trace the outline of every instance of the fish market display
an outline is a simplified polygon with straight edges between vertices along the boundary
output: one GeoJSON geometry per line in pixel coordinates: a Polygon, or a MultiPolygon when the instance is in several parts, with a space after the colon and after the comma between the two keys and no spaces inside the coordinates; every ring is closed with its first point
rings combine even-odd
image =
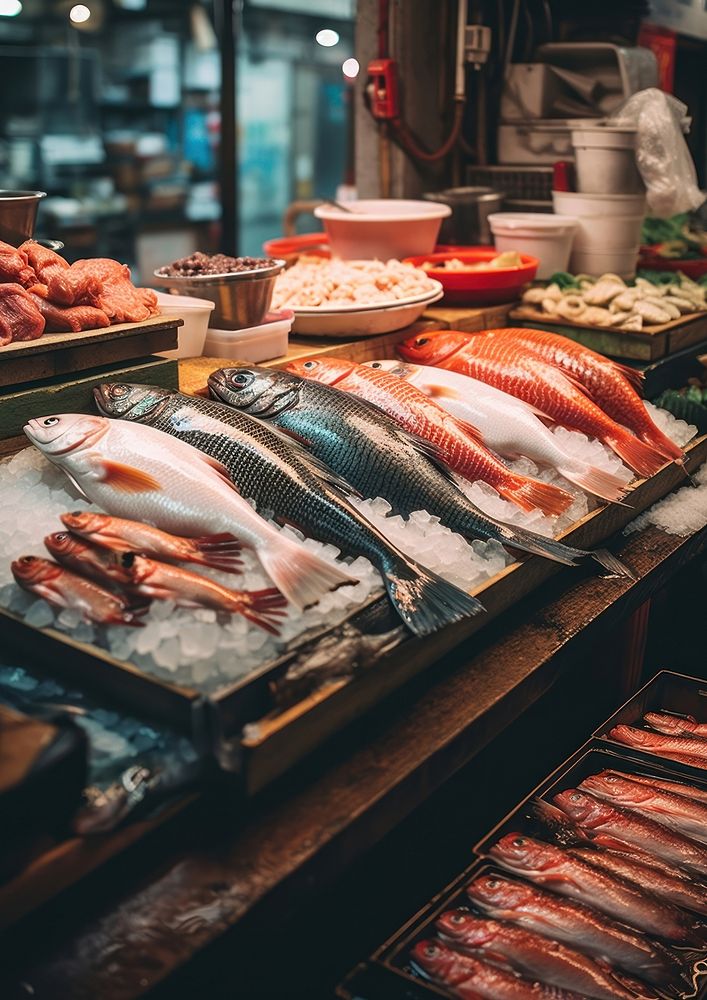
{"type": "Polygon", "coordinates": [[[597,834],[602,834],[633,845],[657,855],[671,863],[685,867],[703,877],[707,876],[707,846],[702,845],[654,820],[646,818],[631,810],[617,807],[577,789],[570,789],[555,795],[554,803],[581,826],[597,834]]]}
{"type": "Polygon", "coordinates": [[[583,387],[565,371],[526,351],[510,337],[489,337],[452,331],[434,331],[408,339],[397,349],[405,360],[453,370],[484,381],[525,401],[554,422],[579,430],[602,441],[614,450],[624,462],[642,476],[651,476],[665,464],[665,458],[607,415],[586,393],[583,387]]]}
{"type": "Polygon", "coordinates": [[[52,561],[31,555],[22,557],[11,564],[11,571],[18,585],[29,592],[37,595],[56,607],[76,609],[83,620],[104,624],[141,625],[140,616],[146,610],[145,606],[136,607],[136,603],[117,595],[74,573],[52,561]]]}
{"type": "Polygon", "coordinates": [[[156,295],[151,289],[137,288],[131,283],[129,267],[113,260],[99,258],[78,261],[71,265],[58,254],[33,240],[28,240],[17,249],[0,241],[0,347],[14,341],[35,339],[45,332],[74,332],[105,327],[115,323],[144,321],[159,312],[156,295]]]}
{"type": "Polygon", "coordinates": [[[623,479],[573,455],[547,427],[528,404],[485,383],[453,371],[392,361],[383,360],[366,363],[368,367],[382,370],[412,383],[450,413],[476,428],[489,448],[509,459],[524,455],[541,465],[552,467],[568,480],[586,491],[609,501],[620,501],[625,493],[626,484],[623,479]]]}
{"type": "Polygon", "coordinates": [[[437,941],[419,941],[412,950],[413,960],[435,981],[449,988],[454,996],[469,1000],[484,998],[491,1000],[558,1000],[581,1000],[581,994],[525,979],[455,950],[437,941]]]}
{"type": "Polygon", "coordinates": [[[88,543],[66,531],[58,531],[44,537],[44,545],[54,559],[66,568],[103,586],[111,586],[126,587],[130,585],[131,579],[128,568],[123,565],[118,554],[108,549],[100,548],[88,543]]]}
{"type": "Polygon", "coordinates": [[[597,959],[607,961],[632,974],[655,985],[663,985],[674,980],[679,970],[677,961],[669,950],[651,940],[644,934],[614,920],[602,911],[563,897],[534,885],[494,873],[480,876],[468,886],[466,892],[472,903],[484,913],[498,920],[508,921],[583,951],[597,959]]]}
{"type": "Polygon", "coordinates": [[[635,999],[636,993],[622,985],[618,978],[590,957],[557,942],[549,942],[547,938],[509,923],[480,918],[467,911],[458,910],[443,913],[436,922],[437,932],[453,946],[476,955],[492,963],[548,984],[563,988],[597,1000],[635,999]]]}
{"type": "Polygon", "coordinates": [[[224,467],[241,496],[254,499],[259,510],[272,510],[277,521],[295,525],[309,536],[333,544],[346,553],[366,556],[379,568],[394,606],[413,632],[421,635],[482,609],[478,601],[412,561],[390,543],[346,498],[354,489],[290,439],[284,438],[268,425],[224,404],[152,387],[116,383],[103,385],[94,390],[99,409],[104,413],[145,424],[199,449],[224,467]]]}
{"type": "Polygon", "coordinates": [[[163,531],[198,537],[229,532],[254,548],[265,571],[290,602],[300,608],[317,599],[333,587],[352,580],[348,572],[327,562],[269,524],[238,494],[222,470],[194,448],[155,429],[135,426],[129,422],[79,414],[62,414],[31,420],[25,428],[26,437],[51,461],[60,467],[90,500],[116,516],[153,522],[163,531]]]}
{"type": "MultiPolygon", "coordinates": [[[[636,885],[592,866],[564,850],[518,833],[510,833],[489,849],[489,855],[511,871],[541,885],[546,885],[556,892],[603,911],[613,918],[652,935],[683,945],[695,944],[699,939],[696,935],[694,919],[682,910],[643,891],[636,885]]],[[[561,808],[562,793],[554,799],[561,808]]]]}
{"type": "Polygon", "coordinates": [[[241,544],[231,534],[213,535],[197,538],[187,538],[171,535],[144,523],[122,519],[88,511],[79,511],[62,515],[61,520],[70,533],[64,541],[76,548],[77,536],[85,539],[94,545],[117,553],[134,552],[169,562],[187,562],[235,573],[242,571],[241,544]]]}
{"type": "Polygon", "coordinates": [[[612,771],[608,771],[585,779],[579,786],[597,797],[655,819],[692,838],[707,844],[707,806],[659,788],[653,788],[645,784],[632,781],[629,777],[612,771]]]}
{"type": "Polygon", "coordinates": [[[696,768],[707,769],[707,740],[688,736],[671,736],[642,729],[633,726],[620,724],[612,728],[608,734],[610,739],[628,746],[661,756],[696,768]]]}
{"type": "MultiPolygon", "coordinates": [[[[332,387],[289,373],[268,369],[249,368],[245,369],[222,369],[208,378],[211,394],[232,406],[271,421],[284,431],[294,434],[311,448],[315,455],[348,481],[364,497],[384,497],[397,515],[408,517],[416,511],[426,511],[439,517],[444,525],[467,538],[490,539],[572,565],[590,554],[514,526],[504,525],[481,515],[429,455],[429,447],[409,434],[372,404],[332,387]]],[[[629,572],[609,554],[601,550],[591,555],[614,572],[629,572]]]]}
{"type": "Polygon", "coordinates": [[[664,713],[650,712],[644,715],[644,723],[659,732],[669,735],[689,735],[707,739],[707,724],[700,723],[692,717],[677,716],[664,713]]]}
{"type": "Polygon", "coordinates": [[[376,260],[361,260],[355,261],[304,256],[276,278],[272,305],[273,309],[379,305],[394,304],[401,300],[428,293],[439,287],[423,270],[394,259],[384,262],[376,260]]]}
{"type": "Polygon", "coordinates": [[[322,358],[315,361],[295,362],[288,366],[289,370],[348,392],[378,407],[411,433],[427,441],[450,469],[472,482],[481,480],[489,484],[502,496],[525,510],[540,509],[548,514],[558,514],[566,510],[572,500],[571,496],[557,487],[514,474],[483,445],[476,428],[449,414],[432,399],[408,381],[397,378],[381,369],[374,369],[340,358],[322,358]]]}
{"type": "Polygon", "coordinates": [[[633,284],[628,284],[616,274],[609,273],[596,278],[586,275],[560,274],[546,285],[529,288],[523,294],[521,307],[515,314],[535,319],[545,316],[596,326],[638,331],[646,327],[667,323],[684,315],[706,310],[705,287],[680,273],[673,273],[668,277],[661,275],[662,280],[654,281],[638,276],[633,284]]]}

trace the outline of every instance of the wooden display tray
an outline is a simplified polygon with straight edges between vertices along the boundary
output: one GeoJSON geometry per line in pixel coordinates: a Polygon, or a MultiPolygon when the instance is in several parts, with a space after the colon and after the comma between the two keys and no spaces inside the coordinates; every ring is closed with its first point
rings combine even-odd
{"type": "Polygon", "coordinates": [[[119,324],[106,328],[73,333],[48,333],[33,341],[17,341],[0,348],[0,387],[13,386],[56,376],[69,375],[98,366],[132,360],[176,348],[178,328],[184,324],[179,317],[159,315],[140,323],[119,324]]]}
{"type": "Polygon", "coordinates": [[[562,334],[588,347],[606,355],[642,361],[650,361],[672,354],[699,343],[707,339],[707,312],[689,314],[664,324],[647,327],[640,331],[630,331],[589,325],[551,316],[529,306],[520,305],[510,310],[509,320],[533,328],[548,329],[562,334]]]}
{"type": "MultiPolygon", "coordinates": [[[[78,641],[56,630],[34,628],[12,613],[0,608],[0,623],[6,648],[26,654],[48,669],[110,696],[132,710],[163,720],[192,737],[202,749],[210,749],[227,769],[238,775],[244,792],[252,794],[266,786],[342,728],[432,664],[560,571],[571,573],[565,566],[534,556],[511,565],[473,591],[487,611],[423,639],[410,638],[368,670],[351,679],[333,682],[285,711],[272,711],[269,704],[269,683],[283,672],[291,654],[263,664],[258,670],[206,698],[196,690],[153,677],[95,647],[78,641]],[[247,737],[241,733],[248,724],[247,737]]],[[[686,481],[682,468],[669,463],[649,480],[639,480],[630,488],[626,505],[604,505],[584,517],[561,536],[566,543],[585,548],[596,548],[644,510],[686,481]]],[[[687,446],[687,471],[694,471],[707,457],[707,434],[687,446]]]]}

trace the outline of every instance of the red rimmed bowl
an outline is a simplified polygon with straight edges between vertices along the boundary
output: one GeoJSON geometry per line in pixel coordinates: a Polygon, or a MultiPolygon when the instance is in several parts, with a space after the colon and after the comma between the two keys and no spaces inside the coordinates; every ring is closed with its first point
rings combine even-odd
{"type": "Polygon", "coordinates": [[[697,280],[707,273],[707,249],[702,251],[703,257],[683,259],[667,258],[660,256],[657,252],[658,245],[641,245],[637,267],[645,270],[682,272],[687,277],[693,280],[697,280]]]}
{"type": "Polygon", "coordinates": [[[463,304],[488,305],[509,302],[519,298],[525,285],[534,279],[539,263],[537,258],[524,254],[520,255],[522,263],[520,267],[487,268],[476,270],[449,270],[438,265],[452,259],[460,260],[463,264],[474,265],[488,263],[499,255],[497,250],[485,247],[467,249],[454,252],[437,253],[406,258],[405,262],[421,268],[423,264],[433,265],[425,270],[428,275],[441,283],[444,289],[444,301],[449,304],[463,304]]]}

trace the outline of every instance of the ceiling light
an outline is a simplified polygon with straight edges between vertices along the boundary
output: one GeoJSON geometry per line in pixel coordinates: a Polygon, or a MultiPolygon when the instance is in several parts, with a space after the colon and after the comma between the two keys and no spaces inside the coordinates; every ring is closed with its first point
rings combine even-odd
{"type": "Polygon", "coordinates": [[[360,65],[357,59],[352,57],[345,60],[342,65],[343,75],[349,79],[354,79],[358,76],[360,69],[360,65]]]}
{"type": "Polygon", "coordinates": [[[315,36],[317,43],[325,47],[331,47],[336,45],[339,41],[339,35],[335,30],[326,28],[319,30],[315,36]]]}
{"type": "Polygon", "coordinates": [[[5,17],[14,17],[20,14],[23,8],[23,6],[20,0],[0,0],[0,16],[5,17]]]}
{"type": "Polygon", "coordinates": [[[90,8],[83,4],[77,4],[72,7],[69,12],[69,17],[71,22],[77,24],[84,23],[89,20],[91,16],[91,12],[90,8]]]}

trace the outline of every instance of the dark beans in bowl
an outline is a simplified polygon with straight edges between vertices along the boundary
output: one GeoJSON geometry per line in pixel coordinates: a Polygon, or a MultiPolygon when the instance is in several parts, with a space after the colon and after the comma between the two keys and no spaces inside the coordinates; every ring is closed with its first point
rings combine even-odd
{"type": "Polygon", "coordinates": [[[158,270],[157,274],[167,277],[197,277],[207,275],[220,275],[236,273],[275,266],[279,261],[268,258],[257,258],[246,256],[236,258],[221,254],[208,254],[201,252],[195,252],[189,256],[178,260],[158,270]]]}

